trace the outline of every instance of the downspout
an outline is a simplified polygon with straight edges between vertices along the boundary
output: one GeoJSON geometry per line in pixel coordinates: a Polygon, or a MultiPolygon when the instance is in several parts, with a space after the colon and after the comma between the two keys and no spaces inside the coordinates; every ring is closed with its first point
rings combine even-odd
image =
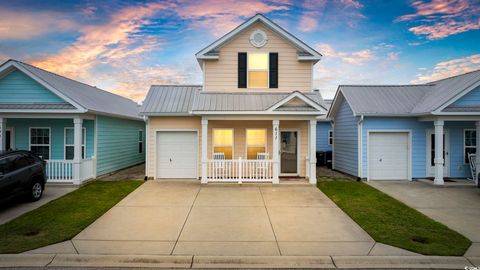
{"type": "Polygon", "coordinates": [[[358,139],[357,137],[358,153],[358,172],[359,176],[357,180],[358,181],[360,181],[363,177],[363,164],[362,160],[363,140],[363,127],[364,115],[360,115],[360,117],[358,121],[357,122],[357,133],[358,139]]]}
{"type": "Polygon", "coordinates": [[[335,149],[334,151],[335,145],[335,124],[334,120],[330,120],[331,127],[332,133],[332,146],[331,144],[332,152],[332,170],[335,170],[335,149]]]}
{"type": "Polygon", "coordinates": [[[143,119],[146,124],[145,133],[145,140],[146,140],[144,144],[145,150],[145,174],[144,181],[148,180],[149,164],[149,159],[148,155],[149,147],[146,146],[148,146],[149,136],[149,132],[148,117],[145,115],[143,115],[143,119]]]}

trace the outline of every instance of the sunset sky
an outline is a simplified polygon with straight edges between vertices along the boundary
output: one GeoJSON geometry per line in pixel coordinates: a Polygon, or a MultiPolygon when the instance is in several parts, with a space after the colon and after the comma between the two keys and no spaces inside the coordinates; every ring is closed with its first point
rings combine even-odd
{"type": "Polygon", "coordinates": [[[257,13],[262,13],[323,54],[324,58],[314,67],[315,87],[320,89],[325,98],[332,98],[338,84],[391,84],[422,83],[480,68],[480,0],[319,0],[315,1],[271,0],[141,1],[35,1],[17,0],[13,1],[0,1],[0,62],[11,58],[27,62],[60,74],[131,98],[141,102],[151,84],[201,83],[202,78],[200,69],[194,55],[198,51],[242,22],[257,13]]]}

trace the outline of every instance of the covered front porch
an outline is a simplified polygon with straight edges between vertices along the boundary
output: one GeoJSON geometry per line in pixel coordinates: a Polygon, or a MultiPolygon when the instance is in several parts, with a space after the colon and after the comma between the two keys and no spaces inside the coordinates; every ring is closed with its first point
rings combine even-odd
{"type": "Polygon", "coordinates": [[[293,117],[287,117],[274,119],[266,117],[207,117],[203,116],[201,120],[201,183],[218,182],[233,182],[237,183],[250,182],[267,182],[278,184],[281,177],[288,177],[308,179],[311,184],[316,184],[316,158],[315,154],[316,138],[316,119],[293,117]]]}
{"type": "Polygon", "coordinates": [[[85,181],[96,177],[95,139],[95,117],[88,115],[66,114],[12,114],[6,113],[0,115],[0,150],[28,150],[38,155],[46,161],[46,170],[47,182],[54,183],[69,183],[78,185],[85,181]]]}

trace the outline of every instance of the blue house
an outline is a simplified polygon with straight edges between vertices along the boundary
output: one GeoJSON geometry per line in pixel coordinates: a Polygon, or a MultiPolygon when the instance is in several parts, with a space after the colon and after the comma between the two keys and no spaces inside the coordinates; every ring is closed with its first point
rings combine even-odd
{"type": "Polygon", "coordinates": [[[144,162],[145,158],[145,123],[138,115],[138,105],[131,100],[15,60],[9,60],[0,66],[0,150],[19,149],[29,150],[44,158],[47,163],[47,176],[49,182],[62,182],[80,184],[84,181],[127,167],[144,162]]]}
{"type": "MultiPolygon", "coordinates": [[[[316,151],[319,152],[323,152],[332,151],[333,137],[333,130],[330,119],[327,118],[326,115],[321,116],[317,117],[316,138],[316,151]]],[[[324,100],[324,106],[325,106],[328,111],[331,105],[332,101],[333,100],[324,100]]]]}
{"type": "MultiPolygon", "coordinates": [[[[434,178],[434,184],[443,185],[444,177],[455,178],[470,178],[469,155],[479,151],[480,141],[480,70],[425,84],[413,85],[340,85],[328,115],[333,121],[333,151],[333,169],[368,180],[411,180],[417,178],[434,178]]],[[[478,154],[476,164],[480,163],[478,154]]]]}

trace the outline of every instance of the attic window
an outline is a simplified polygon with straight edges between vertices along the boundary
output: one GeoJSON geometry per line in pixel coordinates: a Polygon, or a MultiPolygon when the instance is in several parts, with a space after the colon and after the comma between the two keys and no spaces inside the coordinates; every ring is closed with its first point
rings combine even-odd
{"type": "Polygon", "coordinates": [[[261,48],[261,47],[265,46],[268,40],[266,33],[264,31],[257,29],[258,30],[253,31],[250,36],[250,42],[254,47],[261,48]]]}
{"type": "Polygon", "coordinates": [[[269,53],[248,53],[248,88],[268,88],[269,62],[269,53]]]}

